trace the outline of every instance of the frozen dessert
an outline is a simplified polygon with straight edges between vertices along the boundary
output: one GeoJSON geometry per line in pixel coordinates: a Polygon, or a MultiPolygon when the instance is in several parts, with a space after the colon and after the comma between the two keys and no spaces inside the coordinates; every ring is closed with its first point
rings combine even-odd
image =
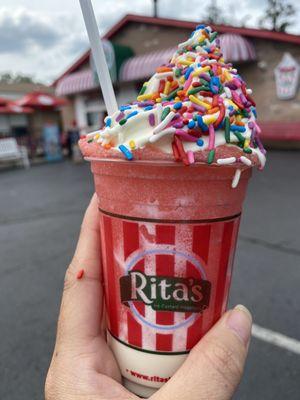
{"type": "Polygon", "coordinates": [[[186,42],[179,45],[170,62],[158,68],[149,81],[144,83],[136,102],[122,106],[116,113],[105,118],[105,128],[89,134],[80,141],[81,150],[91,164],[98,200],[101,235],[101,254],[107,318],[107,336],[109,345],[119,365],[124,385],[134,393],[147,398],[170,379],[186,358],[189,352],[216,322],[226,310],[242,208],[253,165],[263,169],[266,159],[264,149],[259,138],[260,129],[256,121],[256,109],[251,91],[233,66],[225,62],[222,56],[217,35],[210,27],[199,25],[186,42]]]}
{"type": "Polygon", "coordinates": [[[79,143],[83,153],[87,157],[113,158],[124,157],[128,160],[174,160],[189,165],[199,162],[210,164],[225,165],[234,164],[241,167],[256,165],[262,170],[266,162],[265,151],[259,137],[260,129],[256,121],[257,115],[256,106],[252,96],[252,90],[248,88],[236,69],[230,64],[225,62],[222,56],[217,35],[209,26],[199,25],[186,42],[181,43],[169,63],[159,67],[149,81],[144,83],[136,101],[132,104],[123,105],[119,111],[105,119],[105,128],[91,133],[79,143]]]}

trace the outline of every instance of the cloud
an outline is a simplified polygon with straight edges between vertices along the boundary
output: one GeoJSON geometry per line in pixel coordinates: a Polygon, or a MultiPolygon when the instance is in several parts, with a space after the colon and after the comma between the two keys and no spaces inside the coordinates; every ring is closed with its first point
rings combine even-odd
{"type": "Polygon", "coordinates": [[[153,8],[153,0],[142,0],[144,1],[136,0],[131,0],[130,2],[118,1],[114,1],[112,6],[112,0],[101,0],[101,6],[97,6],[97,2],[94,2],[95,6],[95,9],[98,19],[100,30],[102,33],[106,31],[125,15],[131,13],[129,14],[134,14],[151,15],[153,8]]]}
{"type": "Polygon", "coordinates": [[[0,11],[0,52],[5,53],[16,53],[32,49],[32,47],[45,48],[45,47],[49,48],[55,46],[58,42],[61,36],[60,32],[56,29],[48,18],[43,15],[25,10],[26,9],[19,9],[14,12],[3,7],[0,11]]]}
{"type": "Polygon", "coordinates": [[[11,72],[32,75],[37,79],[50,83],[62,71],[78,57],[89,47],[88,40],[80,14],[78,15],[65,11],[61,11],[58,13],[48,13],[35,10],[29,11],[24,8],[18,8],[12,9],[4,8],[0,8],[0,74],[7,71],[11,72]]]}
{"type": "MultiPolygon", "coordinates": [[[[78,1],[70,0],[0,0],[1,4],[0,11],[0,72],[5,71],[34,75],[38,79],[50,82],[54,79],[79,57],[89,46],[88,40],[78,1]]],[[[153,0],[133,0],[129,1],[94,0],[93,3],[102,34],[106,31],[127,13],[133,13],[147,15],[153,15],[153,0]]],[[[206,9],[212,0],[158,0],[159,16],[164,17],[202,21],[206,13],[206,9]]],[[[224,10],[224,15],[230,24],[238,24],[247,15],[244,24],[251,27],[257,26],[258,19],[264,11],[266,2],[261,0],[239,0],[239,8],[233,0],[220,0],[216,3],[224,10]]],[[[295,17],[296,23],[290,30],[296,33],[300,31],[300,22],[295,17]]],[[[292,0],[296,6],[298,0],[292,0]]]]}
{"type": "Polygon", "coordinates": [[[175,2],[172,0],[167,0],[159,2],[158,10],[159,14],[165,17],[175,18],[182,19],[189,19],[195,21],[199,20],[203,20],[203,18],[206,13],[206,9],[210,2],[210,0],[178,0],[175,2]]]}

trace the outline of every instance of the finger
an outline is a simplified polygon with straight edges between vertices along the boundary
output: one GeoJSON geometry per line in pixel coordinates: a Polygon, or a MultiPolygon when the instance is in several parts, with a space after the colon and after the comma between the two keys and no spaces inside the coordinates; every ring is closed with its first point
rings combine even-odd
{"type": "Polygon", "coordinates": [[[223,317],[206,335],[191,352],[189,356],[183,365],[169,382],[151,398],[154,400],[166,400],[170,399],[175,400],[181,400],[185,399],[192,400],[227,400],[231,399],[240,381],[244,367],[250,339],[251,333],[252,318],[248,310],[242,306],[237,306],[234,310],[227,312],[223,317]]]}
{"type": "Polygon", "coordinates": [[[74,257],[66,273],[65,283],[59,319],[57,337],[58,342],[65,341],[73,343],[75,347],[82,342],[83,342],[99,335],[102,316],[103,300],[103,291],[101,283],[100,242],[99,219],[96,194],[94,195],[86,212],[84,217],[78,242],[74,257]]]}
{"type": "Polygon", "coordinates": [[[98,203],[96,194],[94,194],[84,216],[81,228],[79,239],[71,265],[74,269],[71,272],[78,272],[83,267],[85,267],[89,277],[96,279],[100,279],[101,275],[100,262],[100,233],[98,203]]]}

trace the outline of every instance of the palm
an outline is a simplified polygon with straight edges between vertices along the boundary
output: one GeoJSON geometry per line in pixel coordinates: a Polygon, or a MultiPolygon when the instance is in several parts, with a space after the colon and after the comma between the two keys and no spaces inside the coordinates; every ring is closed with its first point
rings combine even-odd
{"type": "MultiPolygon", "coordinates": [[[[50,369],[51,371],[48,381],[51,380],[51,373],[60,376],[59,382],[56,382],[56,392],[46,396],[46,400],[58,400],[65,399],[66,392],[71,400],[75,400],[126,399],[136,399],[136,397],[127,391],[121,384],[121,374],[115,359],[111,351],[106,342],[104,331],[99,329],[95,336],[93,330],[95,326],[93,323],[90,327],[90,334],[81,336],[79,339],[74,337],[66,352],[66,347],[63,339],[57,341],[50,369]]],[[[96,285],[93,279],[90,282],[90,286],[96,285]]],[[[66,290],[64,298],[69,294],[66,290]]],[[[94,290],[90,287],[90,292],[94,290]]],[[[69,339],[72,339],[70,334],[69,339]]]]}
{"type": "Polygon", "coordinates": [[[89,343],[86,343],[86,348],[82,349],[81,353],[74,354],[73,387],[73,396],[80,396],[84,399],[90,399],[92,395],[96,399],[122,399],[137,398],[130,393],[120,384],[121,380],[120,372],[114,357],[102,336],[98,336],[98,337],[91,339],[89,343]]]}

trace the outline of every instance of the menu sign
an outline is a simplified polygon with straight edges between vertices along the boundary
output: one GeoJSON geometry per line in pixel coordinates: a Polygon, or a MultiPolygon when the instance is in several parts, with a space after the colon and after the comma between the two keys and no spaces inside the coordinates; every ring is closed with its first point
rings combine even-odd
{"type": "Polygon", "coordinates": [[[286,100],[295,98],[298,89],[299,81],[299,76],[300,68],[298,63],[293,56],[289,53],[285,53],[281,61],[275,69],[275,75],[277,94],[278,98],[282,100],[286,100]]]}

